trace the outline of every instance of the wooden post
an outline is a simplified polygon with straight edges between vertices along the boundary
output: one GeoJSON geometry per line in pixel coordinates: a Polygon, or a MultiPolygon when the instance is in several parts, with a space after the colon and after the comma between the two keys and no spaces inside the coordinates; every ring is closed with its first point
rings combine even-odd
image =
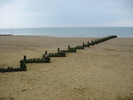
{"type": "Polygon", "coordinates": [[[70,45],[68,45],[68,51],[70,49],[70,45]]]}
{"type": "Polygon", "coordinates": [[[89,40],[87,44],[88,46],[89,48],[90,46],[89,40]]]}
{"type": "Polygon", "coordinates": [[[21,60],[20,62],[20,66],[21,70],[26,71],[26,66],[25,62],[21,60]]]}
{"type": "Polygon", "coordinates": [[[47,55],[47,51],[45,51],[45,55],[47,55]]]}
{"type": "Polygon", "coordinates": [[[84,47],[84,41],[82,46],[84,47]]]}
{"type": "Polygon", "coordinates": [[[20,64],[20,68],[23,68],[23,63],[21,59],[20,64]]]}
{"type": "Polygon", "coordinates": [[[21,62],[23,63],[23,70],[25,70],[26,72],[27,68],[25,62],[21,62]]]}
{"type": "Polygon", "coordinates": [[[92,39],[91,44],[94,46],[95,45],[92,39]]]}
{"type": "Polygon", "coordinates": [[[26,63],[26,56],[24,54],[24,60],[26,63]]]}
{"type": "Polygon", "coordinates": [[[58,53],[60,50],[60,48],[58,48],[57,51],[58,53]]]}

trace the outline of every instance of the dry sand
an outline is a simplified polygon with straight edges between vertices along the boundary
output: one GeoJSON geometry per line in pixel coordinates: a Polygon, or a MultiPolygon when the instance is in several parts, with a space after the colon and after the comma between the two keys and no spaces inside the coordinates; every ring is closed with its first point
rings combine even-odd
{"type": "MultiPolygon", "coordinates": [[[[75,53],[67,54],[67,57],[59,58],[51,58],[51,63],[31,64],[27,64],[27,72],[20,72],[0,73],[0,100],[133,100],[133,39],[128,39],[116,38],[97,45],[93,46],[89,48],[85,48],[84,50],[79,50],[75,53]]],[[[9,36],[5,37],[0,37],[0,68],[5,67],[19,67],[19,60],[23,59],[24,54],[29,58],[33,58],[42,57],[42,55],[46,50],[49,52],[56,52],[58,47],[62,49],[67,48],[67,45],[76,46],[93,39],[88,38],[64,38],[28,36],[9,36]]]]}

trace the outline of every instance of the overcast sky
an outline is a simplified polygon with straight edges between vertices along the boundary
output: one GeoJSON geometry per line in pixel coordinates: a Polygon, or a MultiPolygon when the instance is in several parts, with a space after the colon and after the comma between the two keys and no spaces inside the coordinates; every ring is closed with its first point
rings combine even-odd
{"type": "Polygon", "coordinates": [[[127,26],[125,27],[132,26],[133,28],[133,0],[0,0],[0,28],[8,27],[6,28],[8,28],[12,26],[17,28],[18,27],[72,27],[76,26],[81,27],[87,26],[85,27],[94,27],[101,26],[99,27],[108,26],[127,26]]]}

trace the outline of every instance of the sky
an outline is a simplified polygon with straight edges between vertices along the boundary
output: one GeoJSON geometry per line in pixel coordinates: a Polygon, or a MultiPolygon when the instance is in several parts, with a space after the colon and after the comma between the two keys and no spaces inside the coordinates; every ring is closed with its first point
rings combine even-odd
{"type": "Polygon", "coordinates": [[[133,0],[0,0],[0,28],[8,28],[12,27],[12,26],[16,28],[29,27],[133,27],[133,0]]]}

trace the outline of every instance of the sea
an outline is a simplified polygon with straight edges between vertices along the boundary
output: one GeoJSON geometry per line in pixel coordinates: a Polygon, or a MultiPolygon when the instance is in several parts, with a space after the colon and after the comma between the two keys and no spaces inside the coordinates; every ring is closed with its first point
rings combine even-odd
{"type": "Polygon", "coordinates": [[[35,36],[42,36],[59,37],[104,37],[112,35],[116,35],[121,38],[133,38],[133,27],[49,27],[47,28],[13,28],[13,30],[10,28],[0,28],[0,34],[10,34],[14,33],[14,35],[18,35],[35,36]]]}

